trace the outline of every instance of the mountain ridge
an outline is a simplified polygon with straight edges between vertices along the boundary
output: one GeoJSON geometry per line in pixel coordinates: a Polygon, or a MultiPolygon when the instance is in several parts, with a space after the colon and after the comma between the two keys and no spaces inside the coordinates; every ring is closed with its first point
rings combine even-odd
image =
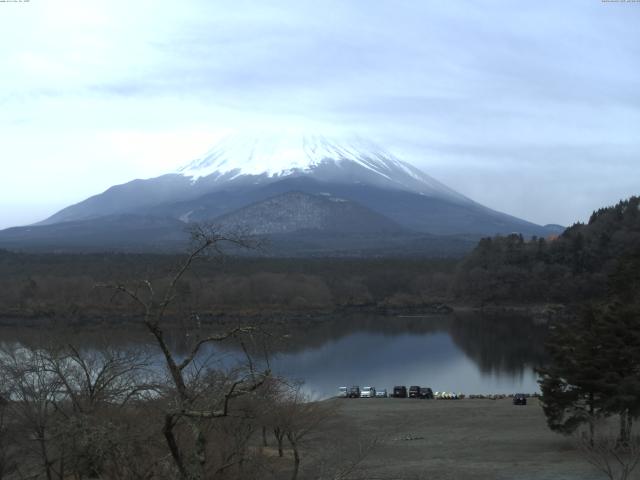
{"type": "Polygon", "coordinates": [[[278,178],[294,175],[310,174],[321,175],[323,169],[336,164],[344,170],[349,163],[362,168],[398,188],[407,189],[424,194],[437,194],[465,202],[470,200],[406,162],[399,159],[375,143],[356,137],[345,140],[338,140],[319,135],[281,136],[270,135],[248,138],[241,136],[230,136],[225,138],[201,157],[180,168],[175,172],[191,179],[194,183],[203,178],[216,177],[231,181],[241,176],[248,176],[278,178]]]}
{"type": "MultiPolygon", "coordinates": [[[[137,179],[108,189],[83,201],[65,208],[34,226],[51,226],[46,230],[0,230],[0,247],[7,244],[15,245],[16,239],[39,244],[67,243],[60,232],[68,227],[68,235],[86,239],[89,243],[109,248],[109,243],[84,232],[80,228],[105,231],[105,238],[111,238],[113,249],[129,245],[127,235],[140,239],[141,245],[156,244],[137,228],[132,218],[139,216],[141,224],[154,225],[159,237],[173,245],[178,237],[175,232],[193,222],[216,223],[234,218],[245,230],[280,236],[293,235],[300,239],[299,230],[330,232],[331,218],[342,226],[333,233],[354,235],[353,226],[361,234],[380,236],[380,226],[386,225],[385,235],[395,228],[405,240],[413,235],[480,236],[517,233],[529,236],[545,236],[558,233],[558,226],[541,226],[486,207],[453,190],[410,164],[401,160],[373,143],[361,140],[343,144],[320,136],[254,140],[239,137],[222,141],[204,155],[171,173],[148,179],[137,179]],[[106,232],[100,221],[121,234],[106,232]],[[337,207],[336,201],[346,202],[342,208],[337,207]]],[[[356,248],[357,240],[352,238],[348,248],[356,248]]],[[[280,238],[283,245],[293,245],[292,241],[280,238]]],[[[366,244],[370,247],[375,240],[367,237],[366,244]]],[[[330,241],[337,249],[340,241],[330,241]]],[[[399,242],[388,243],[402,248],[399,242]]]]}

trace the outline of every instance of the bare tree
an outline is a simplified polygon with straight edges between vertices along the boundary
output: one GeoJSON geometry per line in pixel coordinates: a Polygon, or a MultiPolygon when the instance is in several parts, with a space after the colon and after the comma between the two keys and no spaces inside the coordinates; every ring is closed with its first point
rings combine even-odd
{"type": "Polygon", "coordinates": [[[120,432],[126,430],[122,410],[147,386],[141,381],[146,375],[139,375],[147,368],[147,360],[138,352],[122,350],[104,350],[88,349],[82,352],[70,346],[50,348],[21,346],[0,351],[0,375],[8,391],[8,399],[0,407],[0,424],[10,415],[11,426],[15,433],[12,455],[20,458],[20,469],[24,476],[37,476],[41,474],[47,479],[82,478],[96,478],[115,465],[114,453],[128,443],[136,443],[131,437],[125,443],[120,432]]]}
{"type": "Polygon", "coordinates": [[[14,425],[10,425],[8,421],[8,412],[10,403],[11,393],[5,384],[4,379],[0,379],[0,408],[0,480],[6,478],[6,476],[14,471],[17,465],[15,458],[15,448],[12,444],[11,433],[10,428],[14,425]]]}
{"type": "MultiPolygon", "coordinates": [[[[25,455],[37,458],[47,480],[58,478],[64,478],[65,472],[64,451],[58,447],[54,425],[57,412],[55,405],[61,399],[60,390],[62,385],[59,378],[50,372],[48,355],[42,350],[32,350],[25,348],[4,349],[0,356],[1,361],[0,368],[3,377],[8,384],[11,395],[9,406],[13,419],[22,426],[27,439],[25,446],[25,455]]],[[[28,461],[23,469],[31,467],[28,461]]]]}
{"type": "Polygon", "coordinates": [[[72,412],[87,413],[106,405],[123,407],[131,400],[142,396],[156,389],[155,381],[148,381],[152,378],[151,357],[139,347],[133,348],[113,347],[109,346],[81,350],[72,345],[49,350],[49,366],[51,373],[57,376],[62,384],[62,391],[70,401],[72,412]]]}
{"type": "Polygon", "coordinates": [[[284,440],[286,433],[283,425],[280,421],[276,421],[278,422],[273,426],[273,432],[276,439],[278,451],[278,456],[282,458],[284,455],[284,440]]]}
{"type": "Polygon", "coordinates": [[[284,390],[275,408],[277,412],[274,427],[274,433],[278,441],[279,455],[282,456],[282,441],[280,435],[284,434],[291,448],[293,459],[292,479],[296,480],[299,474],[302,457],[302,442],[322,423],[333,413],[334,409],[330,404],[310,401],[309,397],[304,393],[300,384],[296,384],[284,390]]]}
{"type": "Polygon", "coordinates": [[[628,442],[622,443],[617,439],[616,435],[606,434],[602,434],[598,435],[593,438],[585,434],[575,435],[575,444],[585,460],[606,476],[611,480],[630,480],[640,461],[640,436],[629,436],[628,442]]]}
{"type": "Polygon", "coordinates": [[[236,369],[232,373],[213,382],[202,382],[202,375],[208,372],[207,366],[199,363],[199,355],[205,346],[233,339],[243,342],[243,338],[256,333],[253,327],[237,327],[222,333],[196,338],[187,354],[182,358],[178,358],[171,349],[163,325],[168,309],[177,300],[179,283],[195,262],[211,253],[222,256],[225,244],[243,248],[250,248],[255,246],[245,235],[224,234],[211,227],[195,226],[192,232],[193,247],[185,260],[177,269],[163,293],[158,294],[148,279],[133,288],[122,284],[107,286],[131,298],[141,309],[143,316],[142,322],[153,337],[162,354],[169,378],[170,388],[164,393],[167,401],[162,431],[178,474],[184,480],[203,480],[211,456],[208,447],[207,422],[231,416],[230,405],[233,400],[256,392],[270,374],[268,370],[258,372],[246,348],[243,348],[247,359],[245,369],[236,369]],[[187,437],[191,437],[185,448],[180,447],[187,437]]]}
{"type": "MultiPolygon", "coordinates": [[[[123,448],[124,443],[120,433],[127,425],[125,409],[130,402],[147,398],[155,389],[155,385],[149,382],[151,360],[144,350],[106,347],[80,350],[71,345],[50,350],[48,363],[51,374],[58,378],[60,383],[59,398],[55,404],[58,415],[57,429],[60,433],[60,442],[67,456],[67,469],[82,477],[97,478],[117,464],[113,455],[123,448]]],[[[135,443],[135,438],[128,436],[127,443],[135,443]]]]}

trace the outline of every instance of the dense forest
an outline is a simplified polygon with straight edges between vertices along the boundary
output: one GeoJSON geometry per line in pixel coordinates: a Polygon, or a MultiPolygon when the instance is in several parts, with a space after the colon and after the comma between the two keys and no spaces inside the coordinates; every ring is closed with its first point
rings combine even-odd
{"type": "MultiPolygon", "coordinates": [[[[611,276],[618,274],[635,258],[640,257],[640,222],[639,197],[633,197],[614,206],[595,211],[587,224],[575,224],[558,237],[526,239],[518,234],[482,239],[474,250],[462,260],[419,258],[299,258],[213,257],[199,263],[182,279],[178,287],[183,303],[175,305],[178,310],[187,305],[198,312],[214,314],[251,314],[270,312],[330,312],[340,309],[366,309],[423,308],[441,303],[477,306],[557,303],[568,304],[604,297],[611,276]]],[[[101,254],[35,254],[0,251],[0,315],[7,317],[107,317],[126,314],[131,311],[130,301],[125,298],[112,299],[110,292],[95,286],[105,283],[142,281],[146,279],[161,283],[183,257],[175,255],[105,253],[101,254]]]]}
{"type": "MultiPolygon", "coordinates": [[[[341,258],[307,259],[227,257],[203,259],[181,280],[179,288],[182,304],[175,304],[179,311],[186,305],[202,314],[249,314],[271,312],[326,312],[347,308],[392,308],[444,301],[448,298],[451,281],[455,273],[456,261],[444,259],[347,259],[341,258]]],[[[107,283],[130,283],[147,279],[161,284],[183,257],[176,255],[97,254],[29,254],[0,251],[0,313],[6,317],[41,316],[72,317],[105,317],[131,312],[131,302],[125,298],[112,298],[112,293],[95,285],[107,283]]]]}
{"type": "Polygon", "coordinates": [[[592,214],[587,224],[578,223],[567,229],[558,238],[534,238],[526,241],[520,234],[482,239],[472,253],[465,258],[458,267],[458,273],[452,285],[452,293],[456,298],[474,301],[482,304],[547,302],[572,303],[590,299],[601,299],[606,295],[610,278],[627,268],[628,264],[640,256],[640,197],[632,197],[611,207],[599,209],[592,214]]]}

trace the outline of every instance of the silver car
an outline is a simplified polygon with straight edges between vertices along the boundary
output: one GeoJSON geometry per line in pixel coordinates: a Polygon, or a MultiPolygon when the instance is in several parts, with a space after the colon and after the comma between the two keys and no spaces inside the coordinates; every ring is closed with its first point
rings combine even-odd
{"type": "Polygon", "coordinates": [[[348,396],[348,388],[346,387],[339,387],[338,390],[338,395],[336,395],[340,398],[347,398],[348,396]]]}
{"type": "Polygon", "coordinates": [[[385,389],[379,389],[381,390],[376,390],[375,395],[376,398],[387,398],[388,396],[387,390],[385,389]]]}

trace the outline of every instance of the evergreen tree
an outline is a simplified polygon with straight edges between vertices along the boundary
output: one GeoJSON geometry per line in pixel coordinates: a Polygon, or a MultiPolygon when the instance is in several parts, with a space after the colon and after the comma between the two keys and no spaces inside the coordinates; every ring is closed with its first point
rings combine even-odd
{"type": "Polygon", "coordinates": [[[640,416],[640,254],[635,252],[620,259],[616,269],[610,280],[610,292],[611,301],[598,314],[598,336],[604,347],[602,351],[604,364],[602,386],[607,399],[605,409],[611,414],[618,414],[620,418],[620,431],[619,440],[625,444],[629,441],[633,420],[640,416]]]}
{"type": "Polygon", "coordinates": [[[552,326],[546,345],[550,360],[548,366],[538,370],[542,395],[541,400],[549,428],[560,433],[567,434],[573,433],[581,424],[589,424],[591,439],[593,439],[595,421],[604,414],[605,399],[602,390],[602,368],[600,352],[601,348],[593,308],[588,308],[584,314],[572,321],[552,326]]]}
{"type": "Polygon", "coordinates": [[[598,327],[603,347],[602,351],[603,359],[606,363],[603,373],[603,382],[602,387],[606,400],[604,408],[608,414],[618,414],[620,418],[620,431],[619,438],[620,442],[625,443],[629,441],[633,419],[640,415],[640,327],[636,311],[618,303],[602,312],[598,327]]]}
{"type": "Polygon", "coordinates": [[[547,367],[539,370],[543,406],[549,427],[553,430],[567,434],[573,432],[581,423],[589,423],[591,427],[591,438],[593,438],[593,421],[600,416],[618,415],[620,419],[619,441],[624,444],[629,442],[633,420],[640,417],[640,253],[635,252],[619,259],[609,282],[608,300],[599,306],[591,306],[577,319],[552,328],[546,345],[550,361],[547,367]]]}

